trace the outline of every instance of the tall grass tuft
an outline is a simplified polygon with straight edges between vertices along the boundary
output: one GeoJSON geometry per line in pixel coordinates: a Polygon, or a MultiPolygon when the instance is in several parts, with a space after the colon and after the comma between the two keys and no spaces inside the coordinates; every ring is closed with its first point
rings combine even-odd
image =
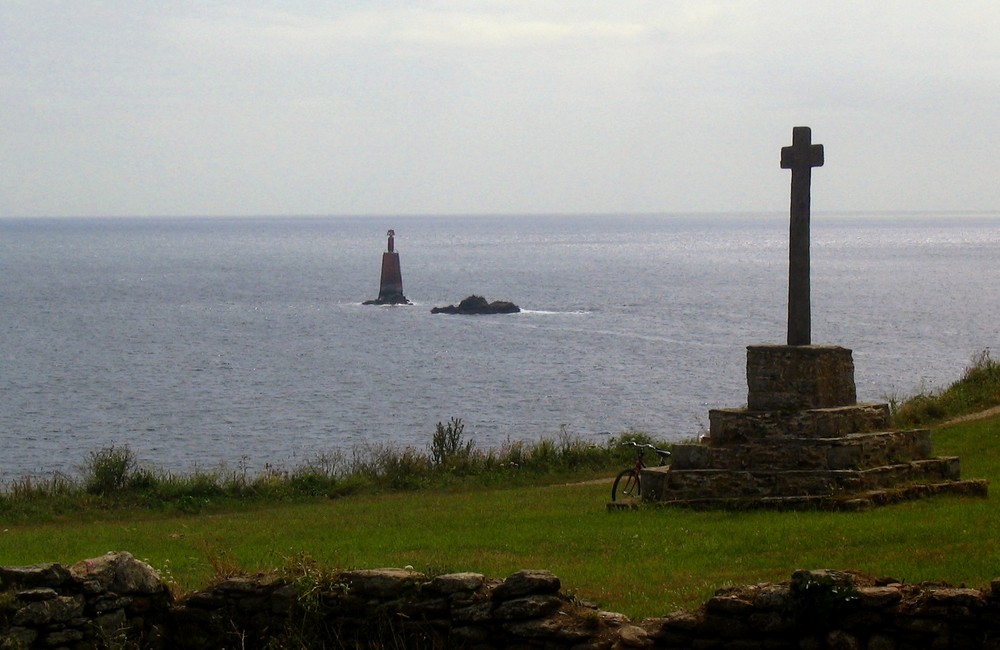
{"type": "Polygon", "coordinates": [[[921,426],[940,422],[982,410],[1000,404],[1000,363],[992,358],[988,348],[975,356],[959,380],[940,392],[922,392],[901,402],[895,400],[889,401],[895,426],[902,427],[921,426]]]}

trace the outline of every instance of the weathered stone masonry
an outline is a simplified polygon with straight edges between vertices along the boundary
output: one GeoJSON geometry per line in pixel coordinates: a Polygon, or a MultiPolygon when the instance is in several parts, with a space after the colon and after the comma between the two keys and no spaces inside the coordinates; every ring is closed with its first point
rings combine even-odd
{"type": "Polygon", "coordinates": [[[386,632],[393,647],[446,648],[491,648],[605,650],[629,648],[743,649],[760,648],[902,650],[912,648],[1000,648],[1000,579],[984,590],[935,584],[910,585],[891,579],[876,580],[844,571],[796,571],[789,581],[721,589],[700,608],[634,622],[620,614],[607,612],[562,593],[560,580],[548,571],[520,571],[501,581],[471,572],[431,577],[406,569],[344,571],[321,583],[306,584],[275,576],[232,577],[176,602],[153,569],[126,553],[113,553],[68,567],[55,564],[0,568],[0,648],[89,648],[122,647],[195,649],[285,647],[313,647],[311,643],[332,643],[361,648],[386,632]]]}
{"type": "Polygon", "coordinates": [[[747,408],[711,409],[709,436],[700,444],[675,444],[671,466],[644,468],[642,476],[642,497],[645,502],[704,508],[820,508],[857,509],[943,493],[987,496],[988,484],[982,480],[962,480],[958,457],[934,457],[929,429],[893,430],[887,403],[857,403],[852,350],[836,346],[799,346],[761,345],[747,347],[747,408]]]}

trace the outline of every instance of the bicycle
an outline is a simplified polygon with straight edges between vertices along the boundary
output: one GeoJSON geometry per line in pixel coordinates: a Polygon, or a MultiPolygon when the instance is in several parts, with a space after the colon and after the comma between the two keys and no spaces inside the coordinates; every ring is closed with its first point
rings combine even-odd
{"type": "Polygon", "coordinates": [[[656,448],[651,444],[640,444],[633,441],[621,443],[625,445],[630,445],[636,448],[636,458],[634,466],[621,471],[616,477],[612,486],[611,501],[614,502],[620,496],[627,498],[633,497],[637,498],[641,496],[641,470],[646,467],[644,460],[644,454],[647,449],[654,451],[659,456],[659,465],[664,466],[671,455],[670,451],[656,448]]]}

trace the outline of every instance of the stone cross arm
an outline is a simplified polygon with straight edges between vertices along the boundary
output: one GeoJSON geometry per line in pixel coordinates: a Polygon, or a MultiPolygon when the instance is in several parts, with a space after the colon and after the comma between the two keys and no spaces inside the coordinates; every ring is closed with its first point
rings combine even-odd
{"type": "Polygon", "coordinates": [[[811,145],[811,129],[807,127],[793,127],[793,144],[782,148],[780,165],[782,169],[792,169],[793,175],[798,171],[807,171],[813,167],[824,166],[824,152],[823,145],[811,145]]]}

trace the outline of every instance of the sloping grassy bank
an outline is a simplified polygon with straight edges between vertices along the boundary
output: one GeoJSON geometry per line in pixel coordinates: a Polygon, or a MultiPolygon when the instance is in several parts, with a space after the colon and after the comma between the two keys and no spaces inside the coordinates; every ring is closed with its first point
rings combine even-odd
{"type": "Polygon", "coordinates": [[[894,423],[901,428],[927,426],[968,414],[985,410],[1000,404],[1000,362],[994,361],[988,348],[975,357],[959,379],[942,391],[934,392],[922,392],[899,403],[892,399],[894,423]]]}

